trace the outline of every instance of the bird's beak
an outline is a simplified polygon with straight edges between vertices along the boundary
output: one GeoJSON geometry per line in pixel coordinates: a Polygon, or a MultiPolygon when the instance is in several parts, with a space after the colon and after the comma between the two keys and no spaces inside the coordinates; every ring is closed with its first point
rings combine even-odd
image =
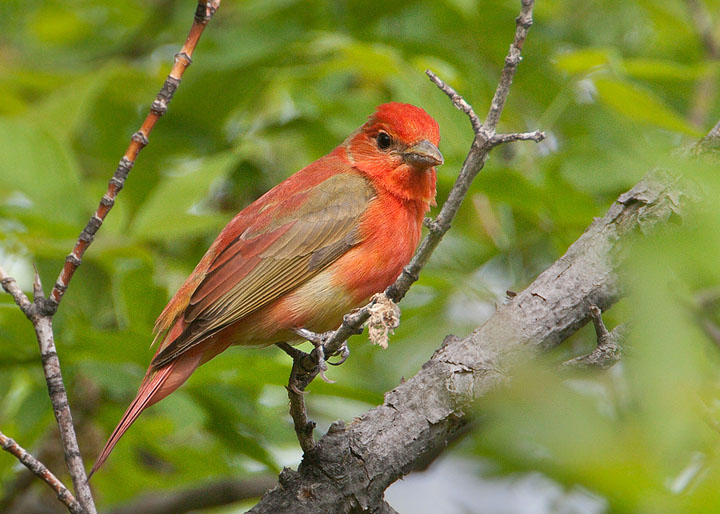
{"type": "Polygon", "coordinates": [[[443,157],[438,148],[429,141],[425,139],[414,145],[406,149],[403,153],[404,160],[411,165],[422,168],[433,166],[442,165],[444,161],[443,157]]]}

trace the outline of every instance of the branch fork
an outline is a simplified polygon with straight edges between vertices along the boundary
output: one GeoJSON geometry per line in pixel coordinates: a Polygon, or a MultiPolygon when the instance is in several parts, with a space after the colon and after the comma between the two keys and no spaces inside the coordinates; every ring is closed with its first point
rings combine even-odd
{"type": "Polygon", "coordinates": [[[589,313],[595,329],[597,341],[597,346],[591,353],[565,361],[561,366],[562,369],[576,368],[581,369],[593,368],[605,370],[611,367],[621,359],[623,354],[621,343],[625,336],[626,328],[625,324],[618,326],[610,332],[607,328],[602,318],[602,311],[597,305],[592,304],[589,309],[589,313]]]}

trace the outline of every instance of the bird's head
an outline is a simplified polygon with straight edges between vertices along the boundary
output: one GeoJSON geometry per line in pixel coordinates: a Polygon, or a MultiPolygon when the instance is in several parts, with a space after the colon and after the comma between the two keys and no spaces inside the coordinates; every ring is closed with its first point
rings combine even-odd
{"type": "Polygon", "coordinates": [[[378,187],[384,188],[392,194],[404,200],[422,201],[428,204],[434,204],[436,176],[435,167],[443,163],[443,157],[438,148],[440,137],[437,122],[421,108],[408,104],[393,102],[380,105],[366,123],[351,135],[343,144],[348,160],[356,169],[364,174],[378,187]]]}

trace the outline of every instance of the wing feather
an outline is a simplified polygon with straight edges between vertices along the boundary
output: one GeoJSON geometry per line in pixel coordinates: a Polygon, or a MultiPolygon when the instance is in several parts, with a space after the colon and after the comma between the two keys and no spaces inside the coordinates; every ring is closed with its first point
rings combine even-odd
{"type": "MultiPolygon", "coordinates": [[[[184,314],[186,325],[181,334],[158,352],[152,363],[155,368],[161,367],[217,332],[291,291],[314,276],[363,239],[359,229],[360,218],[375,195],[374,189],[366,179],[357,174],[341,173],[327,179],[308,192],[302,191],[302,204],[288,214],[274,216],[268,223],[266,215],[257,226],[252,225],[215,257],[206,275],[193,293],[184,314]]],[[[291,206],[294,199],[290,197],[284,201],[291,206]]],[[[283,212],[281,203],[277,212],[283,212]]]]}

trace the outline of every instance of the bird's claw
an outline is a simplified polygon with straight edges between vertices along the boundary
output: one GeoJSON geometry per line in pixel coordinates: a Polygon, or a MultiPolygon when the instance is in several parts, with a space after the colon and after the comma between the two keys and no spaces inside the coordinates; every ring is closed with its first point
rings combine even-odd
{"type": "Polygon", "coordinates": [[[336,382],[328,378],[324,373],[328,370],[327,366],[328,362],[325,358],[324,348],[322,345],[318,345],[310,354],[312,359],[316,361],[316,366],[319,371],[318,374],[324,382],[332,384],[336,382]]]}
{"type": "Polygon", "coordinates": [[[337,382],[334,380],[330,379],[325,375],[325,371],[321,371],[319,374],[323,381],[329,384],[334,384],[337,382]]]}
{"type": "Polygon", "coordinates": [[[304,396],[309,392],[298,389],[296,385],[294,383],[290,383],[285,387],[289,390],[298,395],[304,396]]]}
{"type": "MultiPolygon", "coordinates": [[[[321,348],[323,349],[323,355],[318,355],[321,359],[324,366],[325,362],[334,366],[342,365],[350,355],[350,351],[347,344],[347,341],[344,341],[339,349],[331,354],[327,355],[325,344],[329,338],[334,332],[316,333],[301,327],[291,329],[294,333],[312,343],[316,349],[321,348]],[[341,360],[334,362],[326,361],[324,357],[326,354],[328,359],[335,356],[341,356],[341,360]]],[[[321,370],[321,377],[327,382],[332,383],[334,382],[330,381],[322,374],[327,368],[321,370]]],[[[360,332],[362,332],[362,327],[359,328],[360,332]]]]}
{"type": "Polygon", "coordinates": [[[348,358],[350,354],[350,351],[346,340],[337,352],[335,352],[332,356],[340,355],[340,360],[336,362],[332,362],[327,359],[327,363],[334,366],[338,366],[344,363],[348,358]]]}

